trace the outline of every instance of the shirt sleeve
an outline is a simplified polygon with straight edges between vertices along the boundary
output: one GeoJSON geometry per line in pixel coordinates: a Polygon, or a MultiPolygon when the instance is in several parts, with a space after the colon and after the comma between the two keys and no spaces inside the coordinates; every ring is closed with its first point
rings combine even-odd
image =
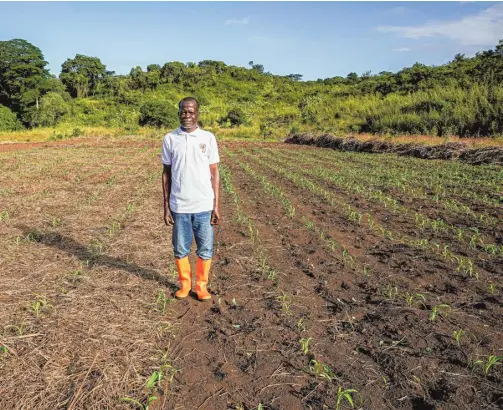
{"type": "Polygon", "coordinates": [[[169,134],[168,134],[164,137],[163,141],[161,153],[161,162],[166,165],[171,165],[171,158],[170,141],[169,134]]]}
{"type": "Polygon", "coordinates": [[[210,165],[212,164],[219,163],[220,161],[218,149],[218,147],[215,136],[211,133],[210,142],[210,147],[208,155],[210,165]]]}

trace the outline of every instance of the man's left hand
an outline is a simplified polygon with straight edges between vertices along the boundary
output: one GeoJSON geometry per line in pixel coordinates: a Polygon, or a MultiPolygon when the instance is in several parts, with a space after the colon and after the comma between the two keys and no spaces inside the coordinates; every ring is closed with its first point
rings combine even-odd
{"type": "Polygon", "coordinates": [[[218,209],[214,209],[211,216],[210,223],[212,225],[219,225],[221,219],[220,214],[218,209]]]}

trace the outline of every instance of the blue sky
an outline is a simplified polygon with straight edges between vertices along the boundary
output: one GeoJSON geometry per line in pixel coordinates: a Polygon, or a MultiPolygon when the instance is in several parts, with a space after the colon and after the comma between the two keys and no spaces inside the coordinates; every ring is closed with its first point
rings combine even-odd
{"type": "Polygon", "coordinates": [[[23,38],[40,48],[48,62],[52,74],[59,75],[62,62],[78,54],[99,57],[109,70],[122,74],[128,73],[132,67],[139,65],[144,69],[151,63],[163,64],[170,61],[197,62],[207,59],[220,60],[230,65],[247,66],[250,60],[264,65],[266,71],[281,75],[300,73],[308,80],[365,72],[397,71],[416,62],[432,65],[438,65],[449,62],[458,51],[472,57],[477,51],[493,48],[503,36],[503,3],[493,2],[86,2],[0,2],[0,40],[23,38]]]}

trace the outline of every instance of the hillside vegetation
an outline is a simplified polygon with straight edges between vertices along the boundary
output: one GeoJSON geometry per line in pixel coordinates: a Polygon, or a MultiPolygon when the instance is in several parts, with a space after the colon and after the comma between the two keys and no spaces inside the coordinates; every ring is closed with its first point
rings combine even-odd
{"type": "Polygon", "coordinates": [[[219,61],[207,60],[196,63],[171,62],[148,65],[145,72],[140,66],[132,68],[129,75],[116,75],[98,58],[78,54],[63,63],[59,77],[49,74],[41,50],[24,39],[0,41],[0,131],[15,131],[39,127],[65,127],[78,136],[80,127],[121,128],[128,132],[137,132],[140,127],[172,128],[177,126],[177,103],[183,96],[194,95],[201,103],[200,124],[208,129],[218,129],[222,135],[277,137],[293,132],[311,132],[397,134],[474,137],[503,136],[503,40],[493,49],[482,51],[470,59],[459,53],[447,65],[427,66],[419,63],[395,73],[388,72],[356,74],[304,82],[300,74],[280,76],[265,72],[264,67],[251,61],[250,68],[231,66],[219,61]]]}

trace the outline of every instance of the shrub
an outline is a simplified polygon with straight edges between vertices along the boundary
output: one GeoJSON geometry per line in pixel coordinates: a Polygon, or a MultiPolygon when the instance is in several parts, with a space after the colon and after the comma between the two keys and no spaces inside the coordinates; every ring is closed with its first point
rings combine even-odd
{"type": "Polygon", "coordinates": [[[15,114],[6,106],[0,105],[0,131],[13,131],[22,128],[22,127],[17,118],[15,114]]]}
{"type": "Polygon", "coordinates": [[[163,127],[176,128],[179,122],[178,113],[177,108],[167,102],[155,101],[150,101],[141,106],[140,111],[140,117],[139,122],[141,126],[148,126],[163,127]]]}
{"type": "Polygon", "coordinates": [[[229,110],[226,116],[221,118],[218,122],[221,126],[225,126],[227,123],[232,127],[237,127],[241,125],[246,125],[248,122],[246,116],[242,110],[238,108],[234,109],[229,110]]]}
{"type": "Polygon", "coordinates": [[[61,118],[69,111],[69,107],[67,103],[59,93],[53,92],[49,92],[43,96],[40,101],[40,105],[38,109],[34,109],[32,117],[32,126],[47,126],[51,127],[56,125],[61,118]]]}

